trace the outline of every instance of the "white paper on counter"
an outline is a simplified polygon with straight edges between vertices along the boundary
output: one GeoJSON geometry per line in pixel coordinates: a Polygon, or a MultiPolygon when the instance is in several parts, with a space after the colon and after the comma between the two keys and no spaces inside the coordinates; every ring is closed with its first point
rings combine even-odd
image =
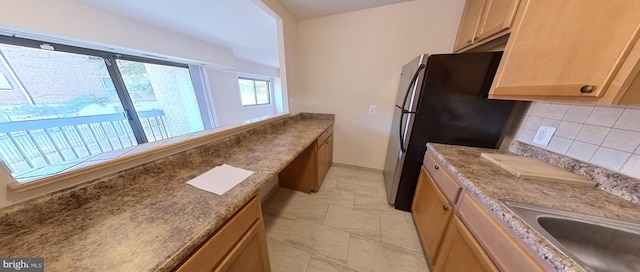
{"type": "Polygon", "coordinates": [[[223,164],[223,165],[216,167],[189,181],[187,183],[200,189],[208,191],[219,195],[223,194],[250,176],[255,172],[239,168],[238,168],[223,164]]]}

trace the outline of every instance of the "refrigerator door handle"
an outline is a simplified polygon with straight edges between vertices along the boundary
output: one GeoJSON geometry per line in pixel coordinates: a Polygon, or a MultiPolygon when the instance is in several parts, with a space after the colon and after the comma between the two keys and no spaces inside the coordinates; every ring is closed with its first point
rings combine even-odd
{"type": "Polygon", "coordinates": [[[404,112],[402,113],[414,113],[416,112],[411,112],[406,110],[406,103],[412,88],[416,81],[421,71],[426,68],[426,65],[421,63],[417,70],[414,74],[410,83],[408,86],[406,93],[405,91],[405,96],[403,102],[401,110],[404,112]]]}
{"type": "MultiPolygon", "coordinates": [[[[406,150],[404,147],[404,142],[403,129],[404,125],[403,124],[404,116],[407,112],[403,109],[401,109],[401,111],[399,123],[399,134],[400,144],[400,148],[403,153],[407,151],[406,150]]],[[[396,107],[400,108],[400,107],[396,105],[396,107]]]]}
{"type": "Polygon", "coordinates": [[[400,148],[403,153],[406,152],[405,144],[404,141],[405,135],[403,135],[404,126],[403,123],[404,118],[403,118],[405,114],[414,114],[415,112],[410,111],[406,110],[406,103],[412,88],[416,81],[421,71],[426,68],[426,64],[420,64],[420,65],[417,70],[414,74],[405,94],[405,95],[401,109],[400,119],[399,122],[400,126],[399,130],[400,142],[400,148]]]}

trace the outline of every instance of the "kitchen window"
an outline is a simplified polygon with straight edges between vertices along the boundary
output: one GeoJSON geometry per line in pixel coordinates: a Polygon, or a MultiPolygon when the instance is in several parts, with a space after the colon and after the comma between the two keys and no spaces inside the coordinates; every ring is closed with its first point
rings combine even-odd
{"type": "Polygon", "coordinates": [[[270,87],[271,83],[269,80],[250,78],[243,77],[239,77],[238,80],[242,105],[244,107],[250,106],[265,105],[271,104],[271,92],[270,87]]]}
{"type": "Polygon", "coordinates": [[[4,74],[5,73],[0,72],[0,90],[11,90],[13,89],[12,86],[4,74]]]}
{"type": "Polygon", "coordinates": [[[0,51],[5,67],[19,85],[21,91],[4,94],[0,104],[0,160],[20,184],[57,174],[61,172],[115,158],[137,148],[139,145],[204,130],[214,126],[202,114],[210,111],[206,106],[212,104],[200,102],[187,64],[120,54],[84,48],[4,36],[0,36],[0,51]]]}

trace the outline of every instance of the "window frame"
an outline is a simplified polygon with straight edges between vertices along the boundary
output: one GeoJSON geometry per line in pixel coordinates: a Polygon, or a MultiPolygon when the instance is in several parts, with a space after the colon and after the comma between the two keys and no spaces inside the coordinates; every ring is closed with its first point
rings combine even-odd
{"type": "Polygon", "coordinates": [[[241,108],[263,107],[272,105],[272,80],[270,79],[255,77],[245,76],[241,75],[237,77],[238,89],[240,96],[241,108]],[[240,88],[240,80],[249,80],[253,81],[253,92],[255,99],[256,103],[254,104],[244,105],[242,98],[242,91],[240,88]],[[268,103],[258,103],[257,91],[256,86],[256,81],[265,82],[267,85],[268,99],[268,103]]]}
{"type": "MultiPolygon", "coordinates": [[[[189,71],[192,84],[196,93],[197,100],[203,124],[205,130],[215,127],[215,123],[212,123],[210,116],[205,117],[203,113],[214,110],[205,107],[211,103],[200,101],[201,94],[197,92],[207,92],[207,90],[199,90],[195,87],[201,82],[194,82],[193,72],[189,64],[138,56],[100,50],[56,43],[43,40],[38,40],[4,35],[0,34],[0,44],[4,44],[49,51],[68,53],[90,57],[97,57],[103,59],[106,68],[112,81],[121,103],[125,110],[125,114],[134,133],[138,145],[148,143],[150,143],[146,136],[139,117],[131,100],[130,96],[118,67],[116,60],[123,60],[175,67],[184,68],[189,71]]],[[[36,183],[42,179],[49,179],[57,174],[53,174],[23,183],[19,183],[16,178],[11,175],[14,179],[14,183],[21,185],[36,183]]],[[[1,171],[10,172],[8,166],[4,165],[4,162],[0,161],[0,167],[5,167],[1,171]]],[[[104,78],[100,78],[105,88],[104,78]]]]}

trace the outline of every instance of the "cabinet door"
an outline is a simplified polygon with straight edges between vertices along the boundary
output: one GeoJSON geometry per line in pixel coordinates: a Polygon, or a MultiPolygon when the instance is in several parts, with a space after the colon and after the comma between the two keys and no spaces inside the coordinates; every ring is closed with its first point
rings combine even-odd
{"type": "Polygon", "coordinates": [[[322,143],[318,149],[317,153],[318,159],[318,188],[315,189],[318,189],[331,165],[332,161],[333,137],[331,134],[324,143],[322,143]]]}
{"type": "Polygon", "coordinates": [[[247,271],[264,272],[271,271],[270,266],[267,248],[266,238],[263,221],[261,220],[254,224],[227,256],[214,271],[218,272],[235,271],[247,271]]]}
{"type": "MultiPolygon", "coordinates": [[[[507,98],[523,100],[539,100],[535,97],[544,97],[552,101],[581,101],[598,101],[590,98],[601,97],[610,86],[635,44],[639,35],[640,17],[640,1],[632,0],[598,1],[568,0],[557,1],[547,0],[522,0],[519,8],[524,9],[521,20],[514,25],[490,94],[491,98],[507,98]]],[[[633,68],[624,68],[627,72],[633,68]]]]}
{"type": "Polygon", "coordinates": [[[434,272],[455,271],[475,271],[479,272],[488,271],[498,271],[489,258],[471,234],[455,215],[450,223],[441,246],[440,252],[434,264],[434,272]]]}
{"type": "Polygon", "coordinates": [[[442,193],[440,192],[432,178],[422,166],[412,205],[412,211],[417,230],[424,249],[430,263],[433,263],[437,254],[447,225],[452,214],[452,208],[442,193]]]}
{"type": "Polygon", "coordinates": [[[486,0],[488,1],[483,14],[479,29],[476,34],[476,40],[482,40],[490,36],[510,28],[513,22],[518,6],[519,0],[486,0]]]}
{"type": "Polygon", "coordinates": [[[455,44],[454,45],[454,51],[458,51],[472,44],[474,40],[475,34],[479,25],[485,4],[485,0],[467,0],[461,19],[455,44]]]}

